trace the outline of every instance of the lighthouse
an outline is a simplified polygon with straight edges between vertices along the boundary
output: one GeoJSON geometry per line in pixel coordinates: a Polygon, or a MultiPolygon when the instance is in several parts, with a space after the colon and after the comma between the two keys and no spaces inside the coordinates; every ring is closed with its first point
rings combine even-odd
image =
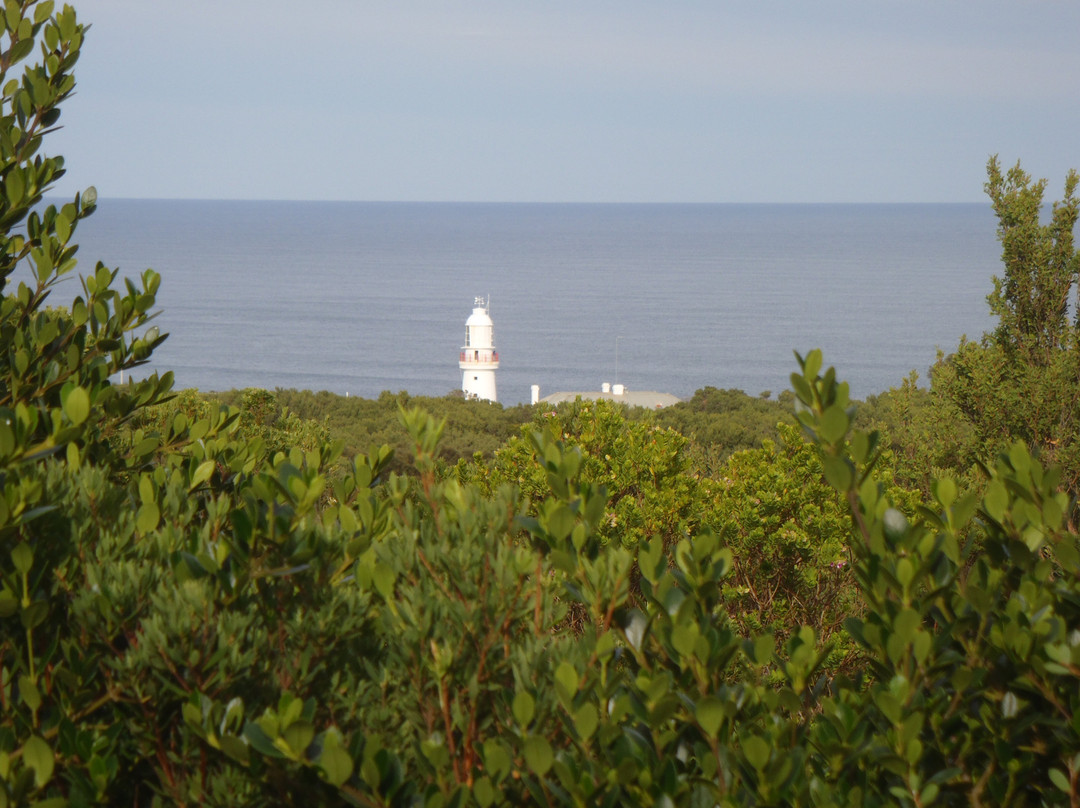
{"type": "Polygon", "coordinates": [[[494,347],[493,334],[493,323],[488,313],[489,301],[482,297],[475,297],[472,314],[467,318],[465,343],[461,349],[459,366],[462,371],[462,389],[467,399],[482,399],[496,402],[496,392],[495,372],[498,367],[499,357],[494,347]]]}

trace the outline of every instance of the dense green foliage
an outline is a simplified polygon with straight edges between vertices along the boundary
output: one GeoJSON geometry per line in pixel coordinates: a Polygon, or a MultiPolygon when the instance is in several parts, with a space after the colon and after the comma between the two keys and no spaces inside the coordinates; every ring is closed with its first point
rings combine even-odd
{"type": "Polygon", "coordinates": [[[537,506],[551,491],[547,474],[539,461],[545,444],[537,439],[537,434],[545,435],[549,442],[562,441],[581,452],[580,479],[605,488],[608,498],[607,515],[596,531],[602,544],[619,543],[631,549],[655,535],[669,545],[703,526],[709,494],[707,482],[688,473],[688,462],[684,453],[687,440],[677,432],[657,426],[650,418],[631,421],[624,406],[606,401],[579,401],[537,414],[533,422],[496,452],[492,462],[460,467],[460,479],[475,482],[488,492],[507,482],[515,485],[537,506]]]}
{"type": "MultiPolygon", "coordinates": [[[[487,459],[536,418],[540,408],[522,405],[508,407],[484,401],[469,401],[460,396],[422,397],[384,392],[375,400],[278,388],[269,402],[267,421],[274,422],[285,416],[318,422],[334,440],[343,441],[346,455],[387,444],[395,450],[390,469],[407,474],[414,468],[411,444],[399,425],[399,408],[420,407],[445,424],[436,456],[447,467],[478,453],[487,459]]],[[[625,408],[625,416],[631,420],[646,420],[675,430],[688,439],[685,452],[693,472],[712,476],[734,450],[760,447],[764,440],[775,439],[777,422],[792,420],[790,392],[778,401],[750,397],[739,390],[700,389],[691,399],[655,413],[641,408],[625,408]]],[[[244,397],[252,394],[251,390],[206,395],[206,399],[243,408],[244,397]]],[[[567,402],[543,411],[563,413],[573,410],[578,404],[567,402]]]]}
{"type": "MultiPolygon", "coordinates": [[[[41,135],[57,118],[85,32],[71,9],[29,0],[6,5],[0,49],[3,100],[0,121],[0,279],[29,263],[32,281],[4,291],[0,315],[0,806],[89,804],[452,806],[478,805],[849,806],[1076,805],[1080,798],[1080,549],[1059,467],[1037,459],[1022,440],[994,454],[967,448],[983,422],[973,419],[953,447],[886,451],[880,433],[859,429],[847,388],[812,350],[792,377],[796,424],[766,435],[758,419],[713,454],[692,455],[683,436],[659,416],[584,401],[542,414],[519,434],[507,414],[507,439],[466,459],[439,454],[443,423],[418,408],[398,410],[415,473],[393,473],[389,447],[344,455],[329,413],[301,413],[300,395],[247,390],[225,404],[188,392],[171,399],[169,375],[120,386],[110,379],[144,361],[162,337],[148,322],[159,280],[153,272],[115,289],[116,273],[98,264],[69,308],[46,309],[45,300],[75,267],[72,232],[94,206],[90,191],[58,209],[35,210],[63,164],[39,153],[41,135]],[[918,464],[962,462],[967,451],[988,459],[976,490],[963,491],[949,474],[919,472],[918,464]],[[8,73],[35,51],[42,57],[9,82],[8,73]],[[894,471],[925,488],[907,492],[894,483],[894,471]]],[[[937,378],[926,399],[912,384],[873,408],[895,441],[950,432],[937,378]]],[[[701,408],[730,408],[732,394],[706,390],[696,398],[701,408]]],[[[1019,313],[1016,283],[1000,293],[1019,313]]]]}
{"type": "Polygon", "coordinates": [[[278,405],[301,418],[315,420],[324,424],[333,438],[344,442],[347,452],[367,451],[372,446],[390,445],[394,450],[395,459],[391,463],[390,469],[403,473],[413,468],[413,447],[400,427],[399,408],[420,407],[445,424],[437,453],[441,462],[451,465],[478,452],[488,457],[533,416],[533,408],[528,406],[503,407],[486,401],[466,400],[462,397],[413,397],[403,392],[396,394],[385,392],[376,400],[339,396],[325,392],[314,393],[280,389],[275,392],[278,405]]]}
{"type": "MultiPolygon", "coordinates": [[[[932,477],[944,471],[958,478],[965,490],[978,488],[978,478],[972,473],[973,463],[993,464],[995,456],[1020,440],[1045,461],[1061,466],[1063,487],[1075,502],[1080,491],[1080,346],[1076,291],[1080,282],[1080,254],[1074,246],[1074,231],[1080,211],[1080,199],[1074,195],[1080,178],[1074,170],[1066,177],[1063,201],[1052,204],[1048,223],[1041,220],[1046,181],[1034,181],[1017,165],[1003,173],[996,158],[989,159],[986,190],[998,220],[998,238],[1002,245],[1003,277],[994,277],[994,290],[987,299],[998,320],[997,328],[977,342],[964,339],[953,354],[939,357],[931,372],[931,389],[925,392],[908,383],[875,401],[870,421],[885,431],[898,458],[900,479],[927,490],[932,477]]],[[[1068,523],[1076,530],[1078,514],[1074,505],[1068,510],[1068,523]]]]}
{"type": "Polygon", "coordinates": [[[676,430],[688,439],[687,454],[693,470],[697,473],[715,478],[722,474],[723,465],[732,453],[739,450],[761,448],[766,441],[778,439],[776,425],[781,422],[793,422],[791,411],[793,400],[790,392],[781,393],[778,400],[770,400],[766,392],[755,399],[738,390],[720,390],[711,386],[696,391],[691,399],[656,412],[657,424],[676,430]]]}
{"type": "MultiPolygon", "coordinates": [[[[820,457],[812,445],[805,442],[796,427],[781,424],[779,445],[767,440],[762,448],[733,454],[722,476],[711,511],[723,541],[732,553],[732,569],[724,584],[726,609],[741,636],[749,636],[766,631],[782,641],[805,625],[813,628],[820,641],[836,643],[834,663],[842,666],[852,663],[853,646],[843,630],[844,620],[862,610],[852,577],[847,504],[825,481],[820,457]]],[[[913,514],[919,497],[892,484],[891,456],[879,458],[875,473],[897,508],[913,514]]]]}

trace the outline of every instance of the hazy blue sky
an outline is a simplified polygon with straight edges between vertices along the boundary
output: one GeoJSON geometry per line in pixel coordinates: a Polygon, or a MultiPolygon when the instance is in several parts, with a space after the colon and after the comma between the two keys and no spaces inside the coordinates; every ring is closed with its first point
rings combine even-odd
{"type": "Polygon", "coordinates": [[[107,197],[399,200],[761,202],[972,201],[981,199],[985,160],[992,152],[1050,179],[1053,198],[1059,196],[1065,170],[1080,165],[1080,6],[1075,0],[1016,2],[940,0],[755,2],[446,0],[74,0],[82,21],[93,24],[77,71],[78,89],[50,146],[69,158],[64,192],[93,183],[107,197]]]}

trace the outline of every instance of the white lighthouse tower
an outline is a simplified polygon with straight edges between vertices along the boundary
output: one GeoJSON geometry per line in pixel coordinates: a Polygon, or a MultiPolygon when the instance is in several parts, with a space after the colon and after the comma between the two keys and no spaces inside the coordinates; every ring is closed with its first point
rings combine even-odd
{"type": "Polygon", "coordinates": [[[482,297],[476,297],[472,314],[467,318],[465,343],[461,350],[459,366],[462,371],[462,389],[467,399],[483,399],[496,402],[496,391],[495,372],[498,368],[499,358],[494,346],[493,335],[493,323],[488,312],[489,301],[482,297]]]}

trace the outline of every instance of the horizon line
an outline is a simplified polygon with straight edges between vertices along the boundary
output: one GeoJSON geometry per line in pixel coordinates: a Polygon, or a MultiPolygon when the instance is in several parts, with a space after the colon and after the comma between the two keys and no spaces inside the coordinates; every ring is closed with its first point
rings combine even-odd
{"type": "MultiPolygon", "coordinates": [[[[111,196],[99,194],[97,200],[145,202],[300,203],[345,204],[414,205],[514,205],[590,206],[594,205],[653,206],[850,206],[960,205],[993,204],[988,199],[944,201],[763,201],[750,202],[728,201],[607,201],[601,200],[581,201],[479,200],[421,199],[405,200],[381,199],[253,198],[241,197],[111,196]]],[[[43,199],[69,199],[69,195],[46,194],[43,199]]]]}

